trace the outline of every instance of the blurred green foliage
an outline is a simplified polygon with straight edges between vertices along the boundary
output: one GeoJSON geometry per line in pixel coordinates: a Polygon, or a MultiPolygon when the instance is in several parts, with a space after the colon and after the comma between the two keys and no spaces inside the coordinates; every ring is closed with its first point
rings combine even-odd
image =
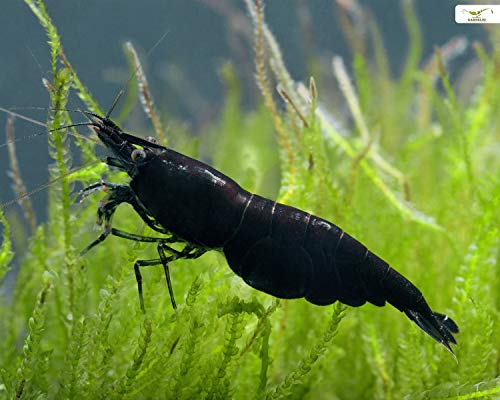
{"type": "MultiPolygon", "coordinates": [[[[215,166],[241,183],[246,189],[273,197],[337,223],[398,269],[420,288],[433,308],[451,316],[462,328],[455,348],[458,362],[395,309],[370,306],[347,310],[345,306],[316,307],[302,300],[280,301],[248,287],[230,271],[222,254],[210,252],[197,260],[180,260],[171,265],[172,280],[180,304],[177,314],[172,311],[161,267],[143,271],[147,315],[140,312],[132,264],[136,258],[151,258],[155,250],[146,245],[111,237],[81,259],[77,252],[94,239],[95,201],[87,199],[76,208],[72,182],[93,183],[101,178],[106,166],[94,165],[54,184],[50,189],[49,222],[39,226],[29,241],[29,251],[23,256],[12,299],[0,303],[0,398],[255,398],[328,399],[445,398],[466,399],[500,395],[499,315],[500,301],[499,247],[500,207],[500,54],[498,30],[490,32],[492,48],[488,54],[479,44],[475,45],[480,74],[471,97],[462,101],[448,77],[446,51],[440,48],[422,68],[420,29],[410,1],[402,3],[410,34],[408,60],[399,79],[391,76],[379,30],[374,20],[345,10],[342,21],[353,51],[352,78],[338,57],[333,63],[333,71],[354,124],[343,124],[322,92],[323,83],[333,79],[332,70],[315,77],[308,87],[291,82],[280,54],[279,47],[265,22],[260,1],[246,3],[255,28],[257,79],[264,104],[251,111],[242,108],[238,73],[227,63],[220,73],[227,86],[226,107],[205,138],[215,166]],[[367,18],[368,36],[359,35],[354,27],[358,18],[367,18]],[[284,108],[272,87],[278,82],[284,108]]],[[[25,0],[48,32],[53,76],[48,87],[53,108],[62,109],[72,87],[91,111],[102,112],[77,76],[62,49],[61,42],[41,0],[25,0]]],[[[71,169],[71,158],[63,132],[50,136],[53,178],[71,169]]],[[[129,206],[121,206],[114,220],[116,226],[133,233],[149,231],[129,206]]],[[[0,276],[4,275],[12,258],[9,225],[1,215],[4,233],[0,254],[0,276]]],[[[198,157],[198,147],[172,129],[169,135],[179,151],[198,157]]],[[[48,119],[49,128],[71,123],[68,113],[54,110],[48,119]]],[[[79,139],[78,148],[86,161],[93,159],[93,145],[79,139]]],[[[127,182],[124,176],[108,172],[108,180],[127,182]]]]}

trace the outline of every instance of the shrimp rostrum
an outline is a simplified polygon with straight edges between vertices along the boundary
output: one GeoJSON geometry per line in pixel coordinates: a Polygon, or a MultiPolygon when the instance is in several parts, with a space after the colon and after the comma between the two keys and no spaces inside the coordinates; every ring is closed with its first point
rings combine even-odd
{"type": "Polygon", "coordinates": [[[83,253],[101,242],[110,234],[131,240],[156,243],[159,258],[137,261],[134,266],[139,291],[140,305],[144,311],[142,288],[141,266],[163,265],[173,306],[176,307],[169,275],[169,263],[178,259],[197,258],[209,250],[218,250],[224,254],[231,269],[251,287],[276,297],[286,299],[304,298],[314,305],[328,305],[338,301],[356,308],[368,302],[381,307],[387,302],[402,312],[425,332],[452,352],[450,344],[457,344],[453,334],[459,333],[457,324],[450,318],[431,309],[419,289],[361,243],[332,223],[303,211],[251,193],[243,189],[233,180],[206,164],[160,145],[152,138],[143,139],[124,132],[109,118],[86,112],[91,127],[112,155],[106,159],[107,164],[128,173],[131,179],[127,186],[101,182],[84,189],[85,195],[97,190],[106,190],[107,196],[98,209],[98,220],[104,222],[105,232],[86,248],[83,253]],[[111,226],[111,217],[120,203],[129,203],[149,227],[162,234],[157,237],[142,236],[122,231],[111,226]],[[170,247],[172,243],[184,244],[182,251],[170,247]]]}

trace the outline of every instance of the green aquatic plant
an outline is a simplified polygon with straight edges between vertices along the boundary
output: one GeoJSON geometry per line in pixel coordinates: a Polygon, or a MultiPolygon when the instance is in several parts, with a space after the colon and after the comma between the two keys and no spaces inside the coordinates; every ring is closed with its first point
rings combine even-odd
{"type": "MultiPolygon", "coordinates": [[[[500,50],[496,36],[489,54],[477,43],[474,48],[481,65],[481,79],[469,100],[462,101],[448,75],[446,49],[437,49],[431,60],[421,68],[421,31],[411,2],[403,2],[410,41],[407,61],[399,78],[391,77],[381,35],[375,21],[364,13],[371,34],[364,36],[354,29],[359,10],[344,9],[343,28],[354,53],[352,66],[337,57],[324,75],[310,79],[308,85],[294,82],[287,70],[277,41],[266,23],[262,1],[245,1],[254,27],[256,80],[264,101],[252,111],[240,107],[242,93],[237,73],[229,62],[220,71],[227,88],[224,111],[208,130],[209,147],[215,166],[242,183],[244,187],[307,210],[337,223],[415,282],[435,309],[446,311],[462,328],[455,349],[458,362],[393,308],[367,305],[355,310],[339,304],[319,308],[302,300],[280,301],[250,288],[232,273],[221,255],[211,251],[198,260],[179,260],[170,269],[180,308],[173,313],[161,269],[144,270],[144,293],[147,315],[140,311],[132,265],[136,258],[148,258],[149,246],[112,237],[81,258],[77,251],[94,239],[95,201],[87,199],[76,207],[72,183],[93,184],[106,172],[114,182],[125,178],[96,163],[60,180],[72,167],[64,133],[51,135],[49,144],[54,163],[50,174],[57,182],[49,188],[49,221],[38,225],[29,240],[29,251],[22,257],[12,297],[0,302],[0,398],[291,398],[464,399],[498,397],[500,390],[499,320],[500,300],[499,248],[500,168],[498,133],[500,129],[500,50]],[[339,92],[354,122],[351,127],[325,99],[320,82],[338,80],[339,92]]],[[[25,0],[49,36],[52,79],[46,84],[54,110],[48,118],[48,128],[72,123],[69,115],[62,110],[72,89],[91,112],[103,112],[81,81],[65,53],[42,0],[25,0]]],[[[163,130],[135,49],[128,43],[125,48],[137,81],[138,91],[158,137],[181,144],[179,150],[198,157],[198,147],[163,130]]],[[[0,213],[3,235],[0,251],[0,277],[4,277],[13,256],[8,220],[0,213]]],[[[125,206],[118,211],[114,223],[121,228],[140,234],[149,230],[133,212],[125,206]]],[[[76,148],[85,162],[94,160],[93,143],[78,139],[76,148]]],[[[130,93],[124,102],[130,110],[130,93]]]]}

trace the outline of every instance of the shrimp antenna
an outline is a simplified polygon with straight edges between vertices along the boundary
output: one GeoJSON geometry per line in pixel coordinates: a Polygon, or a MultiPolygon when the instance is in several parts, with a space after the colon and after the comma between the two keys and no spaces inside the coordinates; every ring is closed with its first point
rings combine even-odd
{"type": "MultiPolygon", "coordinates": [[[[60,127],[40,132],[20,138],[9,140],[4,143],[0,144],[0,148],[6,146],[10,143],[15,143],[24,140],[28,139],[28,140],[42,135],[49,134],[55,131],[63,130],[68,128],[82,126],[90,126],[94,123],[89,122],[87,123],[78,123],[67,125],[60,127]]],[[[47,127],[48,126],[44,123],[2,107],[0,107],[0,111],[13,116],[20,119],[43,127],[47,127]]],[[[85,140],[90,141],[102,146],[101,142],[85,135],[81,135],[75,132],[68,132],[69,135],[85,140]]],[[[81,110],[65,110],[70,111],[79,112],[85,115],[81,110]]]]}
{"type": "MultiPolygon", "coordinates": [[[[112,113],[121,97],[124,95],[125,91],[124,89],[121,89],[115,98],[109,110],[106,114],[105,118],[109,118],[111,113],[112,113]]],[[[128,85],[128,82],[127,83],[128,85]]]]}
{"type": "MultiPolygon", "coordinates": [[[[50,107],[28,106],[17,106],[13,107],[10,107],[7,109],[0,107],[1,111],[10,113],[18,117],[23,118],[29,118],[22,115],[18,115],[12,110],[29,110],[58,111],[73,112],[82,113],[82,109],[60,108],[50,107]]],[[[31,121],[30,119],[30,122],[32,122],[36,123],[40,125],[46,125],[42,122],[40,122],[35,120],[31,121]]]]}
{"type": "Polygon", "coordinates": [[[25,192],[19,195],[15,198],[6,202],[0,203],[0,209],[3,209],[11,205],[35,194],[43,190],[57,182],[62,180],[62,179],[66,178],[79,171],[89,167],[105,161],[100,159],[88,163],[84,165],[74,168],[66,173],[53,179],[38,187],[28,192],[25,192]]]}
{"type": "MultiPolygon", "coordinates": [[[[128,86],[134,77],[136,77],[138,71],[141,67],[139,64],[130,75],[123,88],[119,91],[117,95],[113,101],[111,106],[105,117],[109,118],[111,114],[114,110],[117,104],[121,98],[126,92],[128,86]]],[[[146,52],[146,57],[149,57],[152,53],[161,43],[165,38],[170,31],[168,28],[163,34],[150,49],[146,52]]]]}
{"type": "Polygon", "coordinates": [[[34,124],[35,125],[46,127],[46,124],[37,120],[31,118],[15,112],[9,109],[4,108],[0,106],[0,111],[18,118],[34,124]]]}
{"type": "MultiPolygon", "coordinates": [[[[62,130],[73,127],[84,126],[93,126],[95,123],[86,122],[84,123],[80,123],[72,124],[56,128],[49,130],[38,132],[34,134],[11,140],[7,141],[4,143],[0,144],[0,148],[6,146],[10,143],[15,143],[24,140],[30,139],[50,133],[57,131],[62,130]]],[[[85,140],[90,141],[102,146],[102,143],[96,140],[86,136],[73,132],[68,132],[69,135],[85,140]]]]}

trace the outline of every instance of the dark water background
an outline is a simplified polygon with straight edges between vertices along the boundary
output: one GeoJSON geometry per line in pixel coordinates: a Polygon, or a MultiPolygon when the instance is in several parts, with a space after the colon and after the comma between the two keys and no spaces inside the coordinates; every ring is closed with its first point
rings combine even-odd
{"type": "MultiPolygon", "coordinates": [[[[205,3],[220,5],[220,1],[174,0],[145,0],[141,1],[107,0],[45,0],[47,9],[60,33],[65,52],[81,79],[104,109],[110,104],[128,76],[127,64],[122,48],[123,42],[130,39],[143,54],[168,30],[166,38],[143,63],[159,109],[186,121],[194,131],[203,136],[203,124],[217,114],[224,97],[223,85],[217,71],[225,60],[232,59],[238,72],[249,88],[255,88],[253,81],[253,53],[252,44],[237,36],[225,17],[205,3]],[[190,87],[190,99],[181,98],[178,84],[190,87]],[[182,71],[183,79],[171,78],[174,70],[182,71]]],[[[3,0],[0,15],[0,107],[48,106],[48,95],[41,82],[43,76],[50,79],[50,60],[45,31],[23,1],[3,0]]],[[[335,53],[349,58],[346,41],[338,26],[334,0],[268,0],[265,7],[266,19],[277,38],[294,79],[306,81],[308,77],[305,71],[307,54],[313,52],[330,58],[335,53]],[[311,14],[313,41],[306,44],[298,17],[298,7],[306,7],[311,14]]],[[[423,33],[424,55],[431,55],[434,46],[443,44],[456,34],[466,35],[470,43],[485,36],[480,26],[454,24],[455,1],[419,0],[416,5],[423,33]]],[[[407,51],[408,38],[399,1],[391,0],[366,1],[360,1],[375,14],[384,37],[393,73],[398,74],[407,51]]],[[[48,160],[45,139],[20,142],[16,147],[26,185],[30,190],[46,181],[48,160]]],[[[8,176],[7,147],[0,147],[0,201],[11,200],[14,196],[8,176]]],[[[16,124],[16,136],[24,136],[39,131],[37,127],[18,120],[16,124]]],[[[44,219],[45,195],[41,193],[32,198],[40,221],[44,219]]],[[[47,113],[25,110],[19,112],[44,121],[47,113]]],[[[246,15],[243,1],[229,0],[228,4],[246,15]]],[[[454,63],[459,65],[472,56],[471,48],[454,63]]],[[[73,95],[68,106],[77,107],[81,105],[73,95]]],[[[0,132],[4,130],[6,115],[0,115],[0,132]]],[[[247,19],[236,27],[247,30],[247,19]]],[[[243,94],[249,99],[256,98],[255,92],[243,94]]],[[[1,133],[0,144],[5,141],[1,133]]]]}

